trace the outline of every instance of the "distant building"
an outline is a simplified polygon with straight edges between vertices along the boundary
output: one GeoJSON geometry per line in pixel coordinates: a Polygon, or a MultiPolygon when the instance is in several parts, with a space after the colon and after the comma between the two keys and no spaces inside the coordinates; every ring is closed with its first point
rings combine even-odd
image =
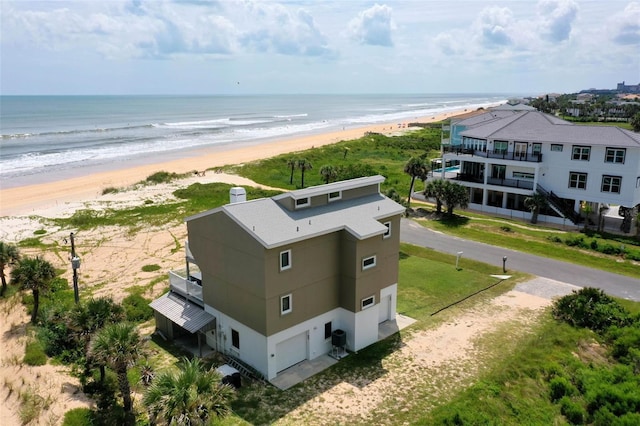
{"type": "Polygon", "coordinates": [[[621,93],[640,93],[640,84],[632,85],[626,85],[624,81],[622,83],[618,83],[617,86],[616,91],[620,92],[621,93]]]}

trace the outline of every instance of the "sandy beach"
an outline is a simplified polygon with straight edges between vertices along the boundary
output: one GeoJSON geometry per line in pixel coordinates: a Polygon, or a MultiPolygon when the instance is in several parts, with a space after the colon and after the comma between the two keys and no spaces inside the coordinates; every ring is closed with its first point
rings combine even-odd
{"type": "MultiPolygon", "coordinates": [[[[395,134],[409,129],[390,123],[385,125],[380,124],[300,137],[290,138],[237,148],[228,146],[203,149],[186,153],[184,158],[139,166],[101,172],[39,184],[9,188],[2,185],[0,192],[0,216],[37,215],[40,209],[63,205],[70,202],[82,200],[86,201],[95,199],[101,195],[103,189],[109,187],[124,187],[145,179],[148,176],[158,171],[182,173],[233,164],[239,164],[290,152],[294,152],[361,137],[365,132],[376,132],[386,134],[395,134]]],[[[461,113],[467,110],[459,110],[433,116],[417,118],[410,121],[424,123],[439,121],[461,113]]]]}

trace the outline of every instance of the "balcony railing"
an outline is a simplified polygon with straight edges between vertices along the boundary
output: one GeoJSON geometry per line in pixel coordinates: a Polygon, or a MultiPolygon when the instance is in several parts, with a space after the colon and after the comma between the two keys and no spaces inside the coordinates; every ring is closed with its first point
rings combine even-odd
{"type": "Polygon", "coordinates": [[[202,287],[197,280],[198,278],[193,276],[189,277],[184,277],[185,274],[181,274],[177,271],[169,271],[169,279],[170,289],[190,300],[202,306],[203,297],[202,292],[202,287]]]}
{"type": "Polygon", "coordinates": [[[451,146],[443,145],[442,147],[444,153],[454,153],[458,155],[468,155],[486,158],[500,159],[531,162],[542,162],[542,153],[532,153],[513,151],[486,151],[469,148],[465,148],[461,146],[451,146]]]}
{"type": "MultiPolygon", "coordinates": [[[[487,183],[491,185],[502,186],[531,190],[533,189],[533,182],[529,180],[510,179],[488,178],[487,183]]],[[[483,184],[484,182],[483,177],[468,174],[458,173],[454,179],[467,182],[471,182],[483,184]]]]}

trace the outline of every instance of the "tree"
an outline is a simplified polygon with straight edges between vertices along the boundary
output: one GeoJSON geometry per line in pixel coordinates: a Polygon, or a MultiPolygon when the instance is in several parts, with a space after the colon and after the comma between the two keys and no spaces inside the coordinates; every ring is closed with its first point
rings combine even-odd
{"type": "Polygon", "coordinates": [[[311,170],[313,167],[311,163],[311,162],[306,159],[301,159],[297,161],[297,166],[301,171],[301,187],[304,188],[304,179],[305,173],[307,170],[311,170]]]}
{"type": "Polygon", "coordinates": [[[320,174],[324,180],[326,185],[327,184],[332,180],[336,179],[338,174],[337,170],[334,166],[330,165],[323,165],[320,170],[320,174]]]}
{"type": "Polygon", "coordinates": [[[291,170],[290,177],[290,184],[293,184],[293,179],[294,171],[298,164],[298,160],[294,159],[295,158],[291,158],[287,160],[287,165],[290,169],[291,170]]]}
{"type": "Polygon", "coordinates": [[[410,207],[411,196],[413,192],[414,185],[416,178],[424,179],[427,174],[427,166],[425,162],[422,158],[418,157],[411,157],[404,167],[404,172],[411,176],[411,181],[409,190],[408,203],[408,207],[410,207]]]}
{"type": "Polygon", "coordinates": [[[194,425],[206,425],[212,417],[223,417],[229,413],[229,406],[233,391],[229,385],[222,384],[220,375],[212,369],[206,369],[198,358],[189,359],[183,358],[180,365],[180,372],[166,371],[158,375],[147,390],[142,401],[149,411],[152,423],[194,425]]]}
{"type": "Polygon", "coordinates": [[[593,209],[590,203],[583,201],[581,204],[581,209],[585,216],[584,231],[585,232],[587,231],[591,213],[593,212],[593,209]]]}
{"type": "Polygon", "coordinates": [[[529,197],[525,198],[524,203],[525,207],[531,211],[532,215],[531,220],[530,220],[532,224],[536,224],[538,220],[538,215],[541,209],[547,206],[547,202],[546,197],[542,194],[536,191],[529,197]]]}
{"type": "Polygon", "coordinates": [[[132,403],[130,385],[127,375],[128,368],[137,360],[140,355],[142,343],[141,337],[136,329],[134,324],[125,322],[123,323],[109,324],[96,333],[90,343],[90,356],[96,361],[108,366],[116,373],[120,390],[123,398],[123,408],[126,413],[132,413],[132,403]]]}
{"type": "Polygon", "coordinates": [[[428,198],[434,198],[436,202],[436,211],[439,215],[442,211],[442,200],[444,193],[444,179],[434,179],[427,182],[423,194],[428,198]]]}
{"type": "Polygon", "coordinates": [[[467,208],[469,199],[468,192],[467,188],[457,183],[452,183],[451,181],[445,180],[443,187],[443,202],[447,209],[447,214],[451,216],[455,207],[458,206],[463,209],[467,208]]]}
{"type": "Polygon", "coordinates": [[[13,282],[20,285],[24,289],[31,289],[33,296],[33,309],[31,319],[31,323],[36,323],[39,309],[39,298],[41,293],[47,291],[50,287],[52,281],[56,275],[53,265],[40,256],[34,257],[25,257],[21,259],[11,273],[13,282]]]}
{"type": "Polygon", "coordinates": [[[19,250],[14,244],[7,243],[0,241],[0,274],[2,287],[0,291],[0,297],[4,296],[7,288],[7,283],[5,273],[5,268],[8,266],[12,266],[16,264],[20,259],[20,255],[19,250]]]}
{"type": "Polygon", "coordinates": [[[638,112],[634,114],[630,121],[630,123],[634,132],[640,132],[640,112],[638,112]]]}

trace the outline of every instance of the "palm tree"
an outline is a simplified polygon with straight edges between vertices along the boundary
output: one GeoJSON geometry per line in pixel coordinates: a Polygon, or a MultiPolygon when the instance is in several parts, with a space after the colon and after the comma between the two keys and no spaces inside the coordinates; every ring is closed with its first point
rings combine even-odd
{"type": "Polygon", "coordinates": [[[32,324],[36,322],[39,308],[39,297],[41,292],[47,291],[50,287],[52,281],[56,275],[53,265],[40,256],[34,257],[25,257],[20,260],[16,267],[12,270],[11,274],[13,282],[21,285],[23,289],[30,289],[33,295],[34,303],[31,319],[32,324]]]}
{"type": "Polygon", "coordinates": [[[208,424],[208,420],[213,417],[224,417],[229,411],[229,404],[234,390],[228,385],[222,384],[220,375],[212,369],[206,369],[198,358],[191,359],[182,358],[179,372],[167,371],[159,374],[154,380],[144,395],[143,402],[148,409],[152,423],[169,424],[182,424],[201,425],[208,424]]]}
{"type": "Polygon", "coordinates": [[[295,158],[291,158],[287,160],[287,166],[289,167],[291,171],[290,176],[290,183],[292,186],[293,182],[293,179],[294,171],[298,164],[298,160],[294,159],[295,158]]]}
{"type": "Polygon", "coordinates": [[[447,209],[447,213],[449,216],[453,215],[453,211],[456,206],[458,206],[463,209],[467,208],[469,199],[468,189],[465,187],[457,183],[453,183],[450,181],[446,180],[443,185],[443,202],[447,209]]]}
{"type": "Polygon", "coordinates": [[[525,207],[531,211],[532,215],[530,222],[533,224],[536,224],[538,220],[538,215],[540,211],[548,205],[546,197],[542,194],[536,191],[530,196],[525,198],[524,203],[525,207]]]}
{"type": "Polygon", "coordinates": [[[119,387],[123,398],[123,408],[126,413],[132,413],[132,402],[130,384],[127,375],[127,371],[130,365],[134,364],[140,355],[142,340],[134,324],[125,322],[107,325],[97,332],[91,341],[90,346],[90,356],[95,360],[110,367],[117,374],[119,387]]]}
{"type": "Polygon", "coordinates": [[[411,157],[404,167],[404,172],[411,176],[411,182],[409,190],[408,199],[408,207],[410,207],[411,196],[412,194],[415,181],[416,178],[420,178],[422,179],[426,176],[427,172],[427,166],[425,162],[422,158],[416,157],[411,157]]]}
{"type": "Polygon", "coordinates": [[[301,159],[297,161],[297,166],[301,171],[301,187],[304,188],[304,181],[305,171],[310,170],[313,168],[311,162],[306,159],[301,159]]]}
{"type": "Polygon", "coordinates": [[[11,244],[0,241],[0,272],[1,282],[2,286],[0,292],[0,297],[4,296],[7,288],[7,285],[5,273],[5,268],[8,266],[13,266],[19,261],[20,257],[19,249],[13,244],[11,244]]]}
{"type": "Polygon", "coordinates": [[[336,179],[337,175],[337,170],[334,166],[330,165],[323,165],[320,170],[320,174],[323,178],[325,182],[325,184],[327,184],[332,180],[336,179]]]}
{"type": "Polygon", "coordinates": [[[442,200],[444,193],[444,179],[434,179],[427,182],[423,194],[428,198],[434,198],[436,202],[436,211],[439,215],[442,211],[442,200]]]}

